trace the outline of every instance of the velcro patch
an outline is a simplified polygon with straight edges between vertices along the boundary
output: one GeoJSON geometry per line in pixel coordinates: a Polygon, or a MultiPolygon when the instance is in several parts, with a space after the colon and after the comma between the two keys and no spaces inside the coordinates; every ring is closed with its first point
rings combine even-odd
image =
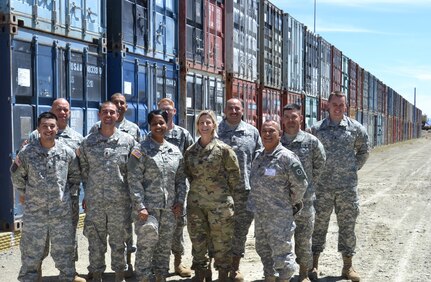
{"type": "Polygon", "coordinates": [[[140,159],[142,156],[142,154],[140,150],[136,149],[134,149],[131,154],[138,159],[140,159]]]}
{"type": "Polygon", "coordinates": [[[292,166],[292,168],[298,180],[302,181],[306,179],[306,175],[303,169],[302,168],[298,163],[294,163],[292,166]]]}

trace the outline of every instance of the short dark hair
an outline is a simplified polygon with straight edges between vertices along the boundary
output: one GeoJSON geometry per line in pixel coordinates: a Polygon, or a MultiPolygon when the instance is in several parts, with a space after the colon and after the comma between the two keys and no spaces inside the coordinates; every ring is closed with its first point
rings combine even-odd
{"type": "Polygon", "coordinates": [[[345,97],[343,98],[347,99],[346,95],[341,91],[336,90],[338,91],[334,91],[329,95],[328,99],[328,103],[334,96],[339,97],[345,97]]]}
{"type": "Polygon", "coordinates": [[[168,113],[165,111],[157,109],[158,110],[154,110],[150,112],[149,113],[147,118],[148,120],[148,124],[150,124],[154,117],[155,116],[162,116],[166,123],[168,123],[168,113]]]}
{"type": "Polygon", "coordinates": [[[300,111],[301,110],[301,106],[299,104],[293,103],[292,103],[285,105],[283,108],[283,113],[286,110],[296,110],[300,111]]]}
{"type": "Polygon", "coordinates": [[[109,101],[106,101],[102,103],[99,105],[99,113],[101,113],[102,108],[106,105],[111,104],[115,106],[117,113],[118,111],[117,107],[113,102],[109,101]]]}
{"type": "Polygon", "coordinates": [[[41,123],[42,118],[43,119],[55,119],[57,121],[58,119],[56,115],[50,112],[44,112],[42,113],[38,116],[37,123],[39,127],[41,123]]]}

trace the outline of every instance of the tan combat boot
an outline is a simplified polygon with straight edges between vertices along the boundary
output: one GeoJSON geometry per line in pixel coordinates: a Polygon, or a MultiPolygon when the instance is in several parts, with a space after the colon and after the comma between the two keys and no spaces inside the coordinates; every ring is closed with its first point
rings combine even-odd
{"type": "Polygon", "coordinates": [[[300,264],[299,274],[299,278],[298,281],[301,282],[309,282],[311,281],[308,276],[308,269],[306,265],[304,264],[300,264]]]}
{"type": "Polygon", "coordinates": [[[175,257],[174,264],[175,270],[175,274],[179,275],[181,277],[191,277],[192,273],[191,269],[186,267],[182,264],[182,258],[180,254],[175,254],[174,257],[175,257]]]}
{"type": "Polygon", "coordinates": [[[219,269],[218,272],[218,281],[221,282],[226,282],[230,281],[229,276],[229,271],[226,269],[219,269]]]}
{"type": "Polygon", "coordinates": [[[244,280],[244,278],[242,274],[240,273],[239,268],[241,257],[237,256],[234,256],[232,260],[232,269],[229,276],[233,282],[243,282],[244,280]]]}
{"type": "Polygon", "coordinates": [[[358,282],[360,281],[360,277],[359,275],[354,269],[352,265],[352,256],[343,256],[343,263],[344,263],[341,276],[344,278],[351,280],[353,282],[358,282]]]}
{"type": "Polygon", "coordinates": [[[320,254],[314,254],[313,257],[313,268],[309,271],[308,276],[312,281],[317,281],[318,277],[318,263],[320,254]]]}

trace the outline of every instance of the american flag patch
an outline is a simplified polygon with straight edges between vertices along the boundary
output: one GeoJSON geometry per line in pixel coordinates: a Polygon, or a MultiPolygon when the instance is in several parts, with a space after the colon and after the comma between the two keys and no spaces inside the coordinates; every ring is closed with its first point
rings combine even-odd
{"type": "Polygon", "coordinates": [[[137,158],[138,159],[140,159],[142,156],[142,154],[140,150],[136,149],[134,149],[131,154],[137,158]]]}

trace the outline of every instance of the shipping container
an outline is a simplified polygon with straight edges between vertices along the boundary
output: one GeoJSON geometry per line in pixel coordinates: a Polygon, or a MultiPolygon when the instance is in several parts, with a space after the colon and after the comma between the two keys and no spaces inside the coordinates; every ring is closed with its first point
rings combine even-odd
{"type": "Polygon", "coordinates": [[[116,1],[107,1],[108,35],[108,47],[110,51],[119,51],[137,54],[175,63],[178,55],[178,10],[177,1],[171,0],[120,0],[116,1]]]}
{"type": "Polygon", "coordinates": [[[260,79],[259,80],[259,84],[275,89],[282,89],[282,63],[283,33],[283,11],[267,0],[263,0],[259,2],[259,39],[258,43],[259,55],[258,66],[260,79]]]}
{"type": "MultiPolygon", "coordinates": [[[[342,70],[341,87],[341,91],[347,96],[345,97],[349,98],[350,95],[349,91],[350,89],[350,83],[349,64],[349,58],[343,54],[342,55],[342,70]]],[[[349,103],[349,99],[348,99],[347,99],[347,103],[349,103]]]]}
{"type": "Polygon", "coordinates": [[[258,114],[259,118],[258,123],[258,128],[260,129],[263,122],[267,120],[274,120],[278,122],[282,121],[281,120],[282,108],[282,91],[278,89],[274,89],[260,86],[258,90],[258,114]]]}
{"type": "Polygon", "coordinates": [[[328,106],[328,100],[323,98],[320,98],[319,105],[318,114],[321,116],[317,119],[320,120],[322,120],[328,117],[329,117],[328,106]]]}
{"type": "Polygon", "coordinates": [[[283,58],[282,63],[282,67],[283,89],[295,93],[302,93],[304,90],[304,70],[303,72],[304,64],[304,25],[285,12],[283,16],[283,50],[282,54],[283,58]]]}
{"type": "MultiPolygon", "coordinates": [[[[178,111],[181,111],[181,105],[178,104],[178,66],[177,64],[155,59],[132,53],[119,51],[108,52],[108,67],[107,71],[108,89],[108,97],[116,93],[121,93],[125,96],[128,103],[128,110],[126,114],[127,119],[137,124],[141,130],[142,134],[147,134],[149,129],[147,118],[148,112],[157,108],[157,104],[159,100],[166,97],[173,100],[178,111]]],[[[173,121],[177,124],[177,119],[173,121]]]]}
{"type": "Polygon", "coordinates": [[[310,127],[318,121],[319,116],[318,112],[319,106],[319,98],[306,95],[305,94],[304,101],[304,106],[305,104],[304,111],[304,116],[305,128],[309,128],[310,127]]]}
{"type": "Polygon", "coordinates": [[[257,67],[258,61],[258,48],[257,44],[258,34],[258,4],[257,0],[244,0],[242,1],[226,1],[225,10],[225,46],[226,72],[232,74],[234,78],[236,78],[252,82],[256,82],[258,78],[258,71],[257,67]]]}
{"type": "Polygon", "coordinates": [[[376,111],[379,113],[386,114],[386,97],[387,95],[386,90],[386,86],[382,81],[378,80],[377,81],[377,100],[376,111]]]}
{"type": "Polygon", "coordinates": [[[331,92],[331,85],[332,69],[331,48],[331,44],[326,41],[326,40],[319,36],[319,59],[320,63],[319,68],[319,94],[320,98],[324,99],[328,99],[331,92]]]}
{"type": "Polygon", "coordinates": [[[305,95],[312,97],[319,97],[319,88],[318,90],[319,82],[319,45],[318,36],[316,35],[310,30],[304,27],[305,46],[304,51],[304,71],[305,75],[304,77],[305,95]]]}
{"type": "Polygon", "coordinates": [[[17,29],[10,25],[1,27],[0,34],[0,60],[2,64],[0,71],[0,84],[3,88],[1,117],[5,127],[7,137],[1,139],[0,162],[1,180],[4,186],[0,193],[0,219],[2,230],[12,230],[22,214],[22,208],[16,200],[10,179],[9,167],[24,140],[28,138],[29,133],[36,128],[37,115],[45,111],[49,111],[53,101],[58,98],[66,98],[71,104],[71,115],[70,126],[80,133],[84,135],[97,119],[98,107],[101,101],[106,99],[106,81],[105,77],[106,69],[106,48],[101,44],[93,44],[40,32],[21,27],[17,29]]]}
{"type": "Polygon", "coordinates": [[[182,32],[179,33],[179,59],[181,67],[199,70],[216,74],[223,74],[225,67],[225,55],[224,51],[225,46],[224,23],[224,1],[217,0],[186,0],[184,1],[179,1],[179,27],[182,32]]]}
{"type": "Polygon", "coordinates": [[[356,87],[356,107],[359,109],[357,110],[362,110],[363,102],[363,94],[364,78],[363,80],[364,70],[358,64],[357,67],[357,77],[356,82],[357,80],[356,87]]]}
{"type": "Polygon", "coordinates": [[[363,87],[362,104],[362,108],[364,111],[368,111],[369,107],[368,103],[369,95],[369,72],[365,70],[363,72],[363,87]]]}
{"type": "Polygon", "coordinates": [[[385,145],[385,115],[381,113],[377,113],[375,116],[376,123],[375,124],[375,134],[376,138],[375,141],[375,146],[380,146],[385,145]]]}
{"type": "Polygon", "coordinates": [[[342,63],[343,59],[342,52],[338,49],[335,46],[331,45],[331,83],[332,81],[331,88],[331,92],[338,91],[342,91],[342,63]]]}
{"type": "Polygon", "coordinates": [[[73,1],[69,0],[59,1],[13,0],[0,0],[0,24],[12,25],[25,28],[68,37],[92,43],[97,43],[100,38],[106,37],[106,19],[105,0],[98,1],[90,0],[73,1]]]}
{"type": "Polygon", "coordinates": [[[349,73],[348,71],[349,77],[349,81],[348,102],[348,106],[352,109],[357,109],[357,98],[358,78],[358,66],[354,61],[350,59],[349,62],[349,73]]]}
{"type": "Polygon", "coordinates": [[[370,73],[369,72],[368,89],[368,111],[371,112],[376,112],[377,104],[377,81],[375,76],[370,73]]]}
{"type": "Polygon", "coordinates": [[[244,121],[253,125],[253,126],[257,126],[257,118],[258,120],[257,111],[257,84],[249,81],[237,79],[232,75],[228,75],[226,82],[226,100],[234,97],[242,100],[244,109],[243,117],[244,121]]]}
{"type": "Polygon", "coordinates": [[[195,70],[195,71],[187,73],[186,82],[186,87],[187,91],[186,95],[187,117],[187,123],[186,127],[195,138],[196,134],[196,128],[195,124],[197,115],[203,110],[213,110],[217,116],[218,122],[222,121],[222,115],[224,110],[225,100],[225,82],[223,76],[209,73],[199,72],[195,70]]]}

